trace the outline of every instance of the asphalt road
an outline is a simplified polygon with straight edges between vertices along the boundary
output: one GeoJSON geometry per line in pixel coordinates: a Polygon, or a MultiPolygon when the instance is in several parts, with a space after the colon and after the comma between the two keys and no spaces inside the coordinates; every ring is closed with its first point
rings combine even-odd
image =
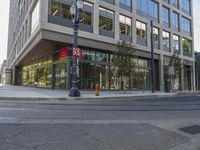
{"type": "Polygon", "coordinates": [[[179,150],[200,150],[200,134],[192,135],[182,132],[177,129],[192,125],[200,125],[200,94],[190,94],[175,97],[141,99],[115,100],[105,100],[71,101],[14,101],[0,100],[0,150],[84,150],[156,150],[179,150]]]}

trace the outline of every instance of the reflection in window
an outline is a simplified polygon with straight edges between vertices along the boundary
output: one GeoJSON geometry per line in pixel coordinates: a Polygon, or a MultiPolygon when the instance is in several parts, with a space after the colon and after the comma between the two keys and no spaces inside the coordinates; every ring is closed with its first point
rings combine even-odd
{"type": "Polygon", "coordinates": [[[172,0],[172,5],[177,8],[179,8],[179,0],[172,0]]]}
{"type": "Polygon", "coordinates": [[[137,40],[137,44],[140,44],[146,46],[147,44],[147,35],[146,28],[146,24],[142,23],[143,22],[136,21],[136,30],[137,40]]]}
{"type": "Polygon", "coordinates": [[[170,36],[169,32],[164,31],[162,32],[163,34],[162,33],[163,39],[163,50],[168,51],[170,51],[170,39],[169,34],[170,36]]]}
{"type": "Polygon", "coordinates": [[[61,3],[56,0],[51,0],[51,7],[50,12],[52,16],[60,16],[61,10],[61,6],[60,8],[61,3]]]}
{"type": "Polygon", "coordinates": [[[190,0],[182,0],[182,11],[188,14],[190,14],[190,10],[191,12],[190,8],[191,6],[190,0]]]}
{"type": "Polygon", "coordinates": [[[182,30],[186,33],[191,35],[191,21],[188,19],[184,17],[182,17],[182,30]]]}
{"type": "Polygon", "coordinates": [[[109,30],[110,31],[114,31],[114,12],[111,11],[107,9],[103,8],[100,7],[99,10],[100,10],[99,13],[99,29],[109,30]]]}
{"type": "Polygon", "coordinates": [[[128,36],[131,36],[131,18],[121,15],[119,16],[120,28],[120,33],[128,36]]]}
{"type": "Polygon", "coordinates": [[[191,40],[184,38],[182,38],[182,40],[183,52],[186,56],[188,54],[192,54],[192,47],[191,40]]]}
{"type": "Polygon", "coordinates": [[[82,11],[80,15],[80,22],[88,25],[92,26],[92,17],[93,5],[87,2],[84,2],[84,6],[82,11]]]}
{"type": "Polygon", "coordinates": [[[169,0],[161,0],[167,3],[169,3],[169,0]]]}
{"type": "Polygon", "coordinates": [[[33,8],[33,12],[31,14],[31,33],[35,30],[39,23],[39,19],[40,13],[39,15],[40,11],[39,8],[40,10],[39,6],[40,8],[39,2],[37,2],[34,9],[33,8]]]}
{"type": "Polygon", "coordinates": [[[120,0],[120,5],[123,5],[127,7],[131,8],[131,0],[120,0]]]}
{"type": "Polygon", "coordinates": [[[173,26],[175,29],[179,29],[179,17],[178,13],[174,12],[173,13],[173,26]]]}
{"type": "Polygon", "coordinates": [[[162,8],[162,14],[163,12],[162,17],[163,25],[165,25],[169,27],[170,26],[169,13],[169,9],[165,7],[162,8]]]}
{"type": "Polygon", "coordinates": [[[158,21],[159,17],[158,16],[158,11],[159,13],[158,8],[158,3],[154,1],[150,0],[137,0],[137,11],[139,11],[139,12],[151,17],[158,21]]]}
{"type": "Polygon", "coordinates": [[[173,47],[174,51],[180,51],[180,37],[176,35],[173,35],[173,47]]]}
{"type": "Polygon", "coordinates": [[[153,27],[153,35],[154,47],[158,49],[159,49],[159,29],[155,27],[153,27]]]}

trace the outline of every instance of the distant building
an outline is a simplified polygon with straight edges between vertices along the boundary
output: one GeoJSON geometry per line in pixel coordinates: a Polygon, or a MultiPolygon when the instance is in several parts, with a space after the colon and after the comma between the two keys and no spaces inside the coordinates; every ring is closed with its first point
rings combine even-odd
{"type": "Polygon", "coordinates": [[[0,82],[2,84],[11,84],[11,82],[12,72],[11,74],[9,69],[7,69],[7,62],[8,61],[4,60],[2,66],[1,64],[0,77],[1,75],[0,82]]]}
{"type": "Polygon", "coordinates": [[[196,83],[196,89],[199,90],[200,90],[200,52],[195,52],[195,69],[196,83]]]}
{"type": "MultiPolygon", "coordinates": [[[[79,89],[84,90],[94,90],[96,83],[99,83],[101,90],[108,90],[113,89],[120,90],[126,85],[128,85],[129,90],[151,90],[151,84],[151,30],[150,21],[154,21],[153,35],[154,39],[154,47],[156,90],[160,91],[164,91],[165,82],[164,71],[165,65],[169,65],[169,59],[174,53],[178,54],[183,64],[183,68],[175,82],[176,86],[176,90],[195,90],[195,65],[193,45],[193,0],[84,0],[84,8],[80,15],[79,38],[79,46],[82,50],[82,57],[79,62],[79,69],[77,69],[80,75],[79,89]],[[116,74],[117,67],[112,64],[113,53],[116,52],[116,45],[119,40],[128,42],[137,48],[134,59],[135,65],[132,72],[129,77],[125,78],[116,74]]],[[[12,83],[16,85],[30,86],[57,89],[70,89],[72,78],[71,56],[69,51],[72,44],[73,31],[70,10],[73,0],[10,0],[10,14],[9,23],[7,68],[10,69],[12,83]]]]}

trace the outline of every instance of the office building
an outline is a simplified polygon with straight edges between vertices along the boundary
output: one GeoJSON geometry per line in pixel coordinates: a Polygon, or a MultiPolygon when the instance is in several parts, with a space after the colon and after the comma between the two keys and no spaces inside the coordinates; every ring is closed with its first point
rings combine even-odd
{"type": "MultiPolygon", "coordinates": [[[[82,56],[79,60],[79,67],[80,81],[78,86],[82,90],[87,90],[94,89],[97,82],[102,90],[120,90],[124,87],[130,90],[151,90],[151,39],[150,35],[151,31],[150,23],[153,19],[154,27],[153,31],[154,43],[154,47],[156,90],[160,91],[164,91],[165,84],[164,73],[164,66],[169,64],[169,59],[174,53],[178,54],[183,65],[179,77],[174,80],[175,90],[195,90],[195,69],[193,35],[193,21],[192,0],[85,0],[83,10],[80,15],[79,38],[79,46],[82,50],[82,56]],[[135,65],[131,76],[124,80],[116,74],[116,68],[112,62],[113,52],[116,52],[116,45],[119,40],[131,43],[136,49],[134,61],[135,65]],[[121,82],[126,80],[126,83],[121,82]]],[[[73,0],[12,0],[10,3],[10,13],[7,63],[12,75],[12,83],[16,85],[30,86],[57,89],[70,89],[71,82],[70,51],[72,44],[73,31],[70,10],[73,0]]]]}

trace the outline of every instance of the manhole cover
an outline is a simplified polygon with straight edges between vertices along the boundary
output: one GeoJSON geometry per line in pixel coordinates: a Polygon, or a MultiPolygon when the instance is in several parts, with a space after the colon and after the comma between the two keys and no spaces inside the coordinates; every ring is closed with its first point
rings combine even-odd
{"type": "Polygon", "coordinates": [[[196,134],[200,133],[200,126],[196,125],[192,125],[194,126],[190,126],[178,129],[189,134],[195,135],[196,134]]]}

